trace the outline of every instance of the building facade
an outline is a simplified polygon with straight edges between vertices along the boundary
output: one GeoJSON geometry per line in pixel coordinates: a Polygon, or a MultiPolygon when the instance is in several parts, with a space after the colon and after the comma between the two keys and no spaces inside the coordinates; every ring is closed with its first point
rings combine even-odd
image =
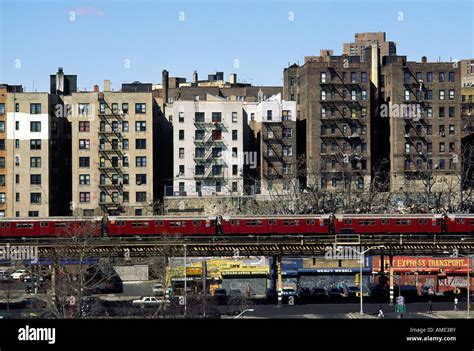
{"type": "Polygon", "coordinates": [[[67,117],[71,124],[72,136],[72,203],[74,215],[89,216],[102,214],[119,215],[151,215],[153,210],[153,103],[152,93],[130,93],[103,91],[73,93],[64,97],[64,102],[70,112],[67,117]]]}
{"type": "Polygon", "coordinates": [[[5,217],[7,214],[7,206],[8,204],[6,196],[7,194],[7,169],[8,165],[7,160],[7,115],[6,111],[7,101],[7,86],[0,86],[0,217],[5,217]]]}
{"type": "Polygon", "coordinates": [[[243,191],[243,167],[244,161],[243,128],[245,116],[242,102],[231,102],[217,97],[213,102],[210,97],[205,101],[176,101],[167,110],[167,119],[173,123],[173,175],[173,195],[182,196],[228,195],[230,194],[241,195],[243,191]]]}

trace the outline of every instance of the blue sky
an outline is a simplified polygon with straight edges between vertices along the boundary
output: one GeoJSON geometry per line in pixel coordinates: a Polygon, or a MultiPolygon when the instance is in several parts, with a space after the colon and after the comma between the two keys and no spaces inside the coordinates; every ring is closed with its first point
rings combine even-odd
{"type": "Polygon", "coordinates": [[[66,74],[77,74],[79,87],[91,90],[95,83],[102,85],[103,79],[111,79],[113,88],[118,89],[121,83],[137,80],[156,83],[161,82],[161,71],[168,68],[171,76],[183,76],[190,80],[193,71],[198,70],[201,79],[216,71],[224,71],[225,77],[235,71],[239,79],[258,85],[282,85],[282,70],[290,63],[303,61],[305,55],[319,55],[319,48],[329,48],[340,55],[343,42],[353,41],[354,32],[375,31],[386,31],[388,40],[397,42],[397,53],[407,55],[410,60],[418,60],[425,54],[429,60],[474,58],[473,39],[473,2],[469,0],[408,0],[404,1],[376,0],[372,1],[272,0],[109,0],[87,1],[57,0],[0,0],[0,82],[23,85],[29,90],[45,91],[49,89],[49,76],[62,66],[66,74]],[[233,66],[238,59],[238,69],[233,66]]]}

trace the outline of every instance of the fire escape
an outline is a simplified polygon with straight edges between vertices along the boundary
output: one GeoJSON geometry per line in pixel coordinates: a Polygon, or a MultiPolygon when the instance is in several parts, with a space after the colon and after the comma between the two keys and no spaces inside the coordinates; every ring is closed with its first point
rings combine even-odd
{"type": "Polygon", "coordinates": [[[207,122],[203,119],[199,120],[195,118],[194,123],[197,131],[203,131],[203,138],[194,138],[195,147],[205,149],[202,155],[195,154],[194,157],[195,164],[204,166],[204,174],[195,174],[195,179],[211,179],[218,180],[224,178],[224,168],[228,167],[225,160],[222,156],[222,152],[226,151],[226,144],[223,139],[223,133],[228,131],[226,124],[221,120],[217,121],[207,122]],[[221,148],[221,154],[214,154],[213,148],[221,148]]]}
{"type": "Polygon", "coordinates": [[[122,205],[123,187],[123,168],[124,156],[121,150],[123,141],[123,137],[120,131],[122,127],[123,117],[118,111],[113,111],[104,98],[103,94],[99,93],[99,100],[100,107],[99,114],[100,123],[99,134],[99,152],[100,160],[99,169],[101,174],[99,183],[100,195],[99,204],[102,210],[107,213],[113,215],[117,215],[125,211],[122,205]]]}
{"type": "Polygon", "coordinates": [[[404,165],[404,169],[405,175],[411,179],[419,179],[423,174],[423,166],[417,165],[416,160],[420,160],[423,164],[428,162],[427,151],[427,132],[422,131],[428,127],[426,120],[420,116],[421,110],[429,107],[424,97],[426,92],[426,88],[422,81],[418,81],[412,71],[405,67],[405,71],[410,73],[409,80],[404,79],[404,90],[410,91],[410,99],[406,102],[409,106],[404,106],[404,110],[398,112],[403,116],[404,135],[405,143],[410,145],[410,153],[405,149],[403,154],[405,161],[409,163],[404,165]],[[416,108],[419,104],[420,109],[416,108]]]}
{"type": "Polygon", "coordinates": [[[361,150],[361,145],[364,139],[361,137],[362,127],[361,121],[356,114],[361,112],[363,107],[369,110],[367,100],[360,101],[351,99],[351,91],[356,91],[356,94],[360,95],[362,90],[361,86],[356,83],[345,82],[338,72],[334,68],[330,68],[332,79],[320,83],[321,87],[325,87],[326,95],[324,100],[321,96],[319,100],[325,112],[321,117],[321,123],[322,129],[319,136],[326,146],[325,151],[321,150],[321,171],[325,176],[332,175],[339,179],[352,181],[352,175],[361,176],[366,172],[359,163],[363,160],[362,150],[357,151],[358,146],[361,150]],[[343,125],[347,125],[347,130],[343,129],[343,125]],[[343,94],[343,90],[347,93],[347,97],[343,94]],[[327,163],[331,164],[328,170],[327,163]],[[332,129],[328,134],[328,128],[332,129]],[[335,163],[336,167],[331,166],[335,163]]]}

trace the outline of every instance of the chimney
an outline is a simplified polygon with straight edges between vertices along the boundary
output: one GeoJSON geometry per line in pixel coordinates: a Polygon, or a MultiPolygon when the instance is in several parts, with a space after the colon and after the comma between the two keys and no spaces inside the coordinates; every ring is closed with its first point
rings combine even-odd
{"type": "Polygon", "coordinates": [[[163,100],[164,104],[167,104],[168,102],[169,84],[169,73],[167,70],[163,70],[162,73],[162,82],[163,100]]]}
{"type": "Polygon", "coordinates": [[[426,56],[422,56],[421,61],[423,63],[427,63],[427,57],[426,56]]]}
{"type": "Polygon", "coordinates": [[[61,67],[59,67],[56,76],[56,91],[62,93],[64,92],[64,77],[63,68],[61,67]]]}
{"type": "Polygon", "coordinates": [[[95,84],[93,87],[93,91],[95,92],[99,92],[99,85],[95,84]]]}
{"type": "Polygon", "coordinates": [[[198,75],[197,71],[194,71],[193,76],[193,80],[192,78],[193,83],[197,83],[198,81],[198,75]]]}
{"type": "Polygon", "coordinates": [[[104,80],[104,89],[103,87],[104,92],[109,92],[110,90],[110,80],[104,80]]]}
{"type": "Polygon", "coordinates": [[[236,73],[232,73],[231,72],[229,81],[231,85],[233,85],[237,84],[237,75],[236,73]]]}

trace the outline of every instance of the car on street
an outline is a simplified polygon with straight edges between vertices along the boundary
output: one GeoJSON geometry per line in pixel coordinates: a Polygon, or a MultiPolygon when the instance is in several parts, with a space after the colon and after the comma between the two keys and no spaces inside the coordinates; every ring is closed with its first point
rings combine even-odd
{"type": "Polygon", "coordinates": [[[343,292],[341,289],[333,287],[329,289],[328,294],[329,299],[335,301],[340,301],[343,297],[343,292]]]}
{"type": "Polygon", "coordinates": [[[227,293],[226,289],[222,288],[218,288],[214,290],[213,299],[216,303],[222,303],[226,302],[227,298],[227,293]]]}
{"type": "Polygon", "coordinates": [[[27,274],[26,276],[25,274],[23,278],[24,282],[44,282],[44,278],[42,276],[35,274],[27,274]]]}
{"type": "Polygon", "coordinates": [[[47,302],[37,298],[25,298],[21,300],[21,304],[25,307],[23,308],[39,309],[43,309],[47,308],[47,302]]]}
{"type": "Polygon", "coordinates": [[[311,293],[314,300],[322,301],[326,299],[327,299],[328,295],[326,289],[324,288],[320,288],[316,287],[312,289],[311,293]]]}
{"type": "Polygon", "coordinates": [[[297,296],[297,294],[294,288],[292,287],[283,287],[282,292],[282,296],[288,297],[291,296],[297,296]]]}
{"type": "Polygon", "coordinates": [[[160,299],[156,297],[142,297],[142,298],[135,300],[132,301],[132,306],[139,306],[140,308],[151,307],[155,307],[160,305],[166,302],[164,299],[160,299]]]}
{"type": "Polygon", "coordinates": [[[12,272],[11,277],[13,280],[19,280],[23,278],[28,274],[27,270],[22,269],[18,269],[20,270],[16,270],[13,274],[12,272]]]}

